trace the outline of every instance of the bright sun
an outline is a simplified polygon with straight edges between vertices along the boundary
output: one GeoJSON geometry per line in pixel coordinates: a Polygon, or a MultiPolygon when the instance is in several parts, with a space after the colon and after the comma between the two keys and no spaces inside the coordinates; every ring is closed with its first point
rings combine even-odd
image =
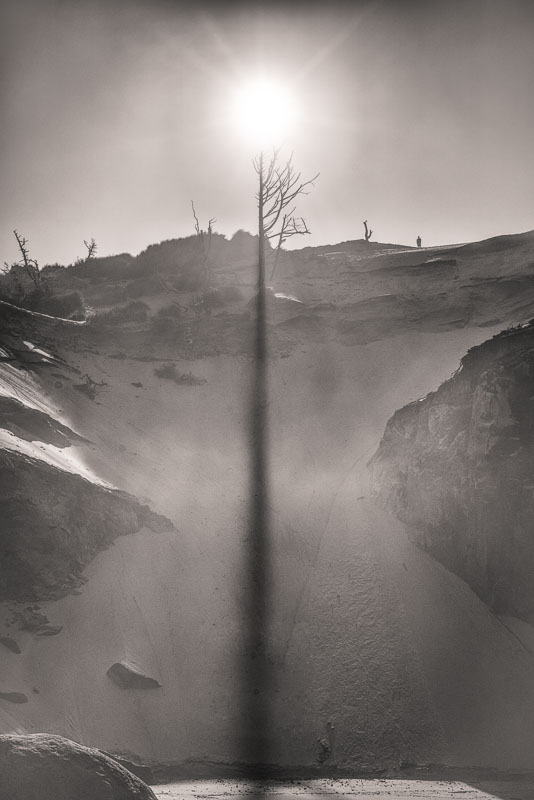
{"type": "Polygon", "coordinates": [[[263,148],[274,147],[280,145],[293,128],[297,117],[297,111],[294,99],[289,91],[282,85],[273,80],[266,78],[257,78],[235,90],[233,107],[233,121],[237,129],[249,142],[258,147],[263,148]]]}

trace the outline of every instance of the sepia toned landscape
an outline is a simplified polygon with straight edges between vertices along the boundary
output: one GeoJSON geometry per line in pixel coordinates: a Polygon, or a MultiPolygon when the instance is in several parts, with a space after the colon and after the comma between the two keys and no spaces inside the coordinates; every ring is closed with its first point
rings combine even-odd
{"type": "Polygon", "coordinates": [[[7,260],[0,275],[0,798],[10,800],[106,800],[110,798],[372,797],[528,800],[534,793],[534,239],[528,203],[528,31],[534,31],[526,3],[467,10],[462,21],[439,0],[422,12],[411,2],[405,18],[397,3],[338,5],[336,23],[312,4],[305,22],[293,11],[209,8],[202,19],[174,4],[66,7],[45,14],[30,2],[5,14],[18,37],[28,29],[30,70],[8,46],[12,93],[6,105],[21,119],[24,96],[78,110],[61,156],[47,115],[41,134],[6,135],[5,176],[16,188],[0,229],[7,260]],[[494,41],[510,59],[499,73],[521,124],[513,154],[485,131],[493,109],[463,111],[464,85],[443,90],[461,55],[466,84],[488,91],[478,63],[490,63],[494,41]],[[261,63],[274,30],[286,58],[300,30],[311,50],[295,81],[244,75],[253,29],[261,63]],[[443,112],[480,134],[481,152],[456,146],[462,177],[443,161],[438,180],[422,146],[445,148],[446,135],[429,124],[443,112]],[[414,88],[431,91],[425,77],[416,80],[405,46],[424,41],[420,54],[440,92],[415,126],[390,127],[383,99],[405,98],[399,119],[408,120],[414,88]],[[158,126],[176,42],[182,42],[180,113],[171,125],[179,182],[158,126]],[[334,106],[339,92],[363,102],[350,42],[358,42],[378,69],[361,116],[334,106]],[[63,207],[59,196],[85,156],[101,168],[101,146],[109,156],[110,184],[79,178],[84,190],[63,207]],[[64,100],[60,60],[90,89],[92,145],[79,132],[78,92],[64,100]],[[215,67],[229,62],[242,78],[231,80],[234,134],[223,114],[213,122],[215,67]],[[130,99],[152,110],[132,135],[114,122],[100,70],[107,64],[113,107],[131,115],[130,99]],[[57,227],[29,187],[55,162],[49,190],[57,227]],[[325,113],[298,111],[312,91],[324,91],[325,113]],[[475,166],[503,197],[503,215],[471,169],[475,166]],[[42,31],[69,34],[54,54],[41,40],[42,31]],[[384,133],[405,145],[375,161],[384,133]],[[394,215],[376,199],[389,183],[397,204],[394,215]],[[21,155],[21,190],[7,154],[21,155]],[[149,152],[155,184],[141,180],[149,152]],[[507,153],[507,175],[489,147],[507,153]],[[383,44],[406,80],[401,88],[383,44]],[[92,45],[79,31],[84,20],[95,36],[92,45]],[[430,33],[438,37],[434,59],[429,57],[430,33]],[[327,81],[343,67],[346,82],[327,81]],[[410,176],[397,183],[395,163],[410,176]],[[174,190],[177,214],[166,217],[174,190]]]}

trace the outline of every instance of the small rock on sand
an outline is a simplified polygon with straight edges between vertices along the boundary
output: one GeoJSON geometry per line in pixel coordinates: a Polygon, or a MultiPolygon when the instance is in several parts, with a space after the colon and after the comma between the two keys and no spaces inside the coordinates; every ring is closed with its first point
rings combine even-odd
{"type": "Polygon", "coordinates": [[[114,664],[107,670],[107,674],[121,689],[140,689],[161,688],[161,684],[158,681],[142,672],[137,666],[127,661],[122,661],[114,664]]]}

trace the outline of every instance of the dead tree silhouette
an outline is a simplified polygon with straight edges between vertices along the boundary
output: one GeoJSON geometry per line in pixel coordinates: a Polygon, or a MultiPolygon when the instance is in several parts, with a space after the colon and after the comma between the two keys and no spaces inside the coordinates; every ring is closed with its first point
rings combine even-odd
{"type": "Polygon", "coordinates": [[[319,174],[308,180],[304,181],[301,173],[295,170],[291,155],[283,166],[279,165],[279,150],[275,150],[267,163],[263,153],[253,162],[259,183],[257,195],[259,216],[258,225],[260,271],[265,279],[265,242],[270,239],[278,239],[275,261],[270,276],[270,281],[274,278],[280,250],[284,242],[292,236],[309,234],[310,232],[304,219],[295,217],[295,201],[298,196],[307,194],[319,174]]]}
{"type": "Polygon", "coordinates": [[[210,258],[212,242],[213,226],[217,218],[209,218],[207,231],[201,229],[193,200],[191,202],[192,211],[195,223],[195,230],[199,244],[202,263],[202,267],[204,274],[204,289],[208,289],[210,278],[210,258]]]}
{"type": "Polygon", "coordinates": [[[37,261],[29,256],[28,241],[25,237],[21,236],[15,229],[13,232],[17,242],[22,257],[18,263],[24,270],[33,283],[36,291],[40,291],[42,285],[40,268],[37,261]]]}
{"type": "Polygon", "coordinates": [[[88,260],[95,256],[98,248],[97,244],[94,238],[90,238],[92,239],[88,242],[84,239],[84,244],[87,250],[86,260],[88,260]]]}
{"type": "Polygon", "coordinates": [[[278,161],[279,151],[275,150],[267,161],[262,153],[252,162],[259,182],[256,197],[258,208],[258,278],[255,308],[256,316],[253,350],[254,357],[249,419],[250,477],[249,524],[244,569],[248,587],[244,611],[245,625],[242,658],[242,672],[244,693],[243,722],[239,737],[244,744],[244,756],[252,779],[262,778],[261,765],[269,764],[272,735],[270,728],[269,701],[272,687],[271,661],[268,646],[270,586],[269,557],[270,546],[269,533],[268,421],[267,412],[268,383],[267,370],[265,259],[265,248],[267,239],[278,236],[279,242],[293,230],[295,234],[307,232],[294,218],[294,202],[299,195],[305,194],[317,176],[309,180],[303,180],[300,172],[296,172],[291,157],[281,166],[278,161]]]}

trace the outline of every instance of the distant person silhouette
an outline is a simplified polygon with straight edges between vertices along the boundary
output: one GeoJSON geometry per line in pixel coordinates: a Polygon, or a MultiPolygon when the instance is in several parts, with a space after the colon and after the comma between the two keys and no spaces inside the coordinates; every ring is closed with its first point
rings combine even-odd
{"type": "Polygon", "coordinates": [[[420,236],[418,236],[416,242],[418,247],[420,248],[422,244],[422,240],[420,236]]]}

